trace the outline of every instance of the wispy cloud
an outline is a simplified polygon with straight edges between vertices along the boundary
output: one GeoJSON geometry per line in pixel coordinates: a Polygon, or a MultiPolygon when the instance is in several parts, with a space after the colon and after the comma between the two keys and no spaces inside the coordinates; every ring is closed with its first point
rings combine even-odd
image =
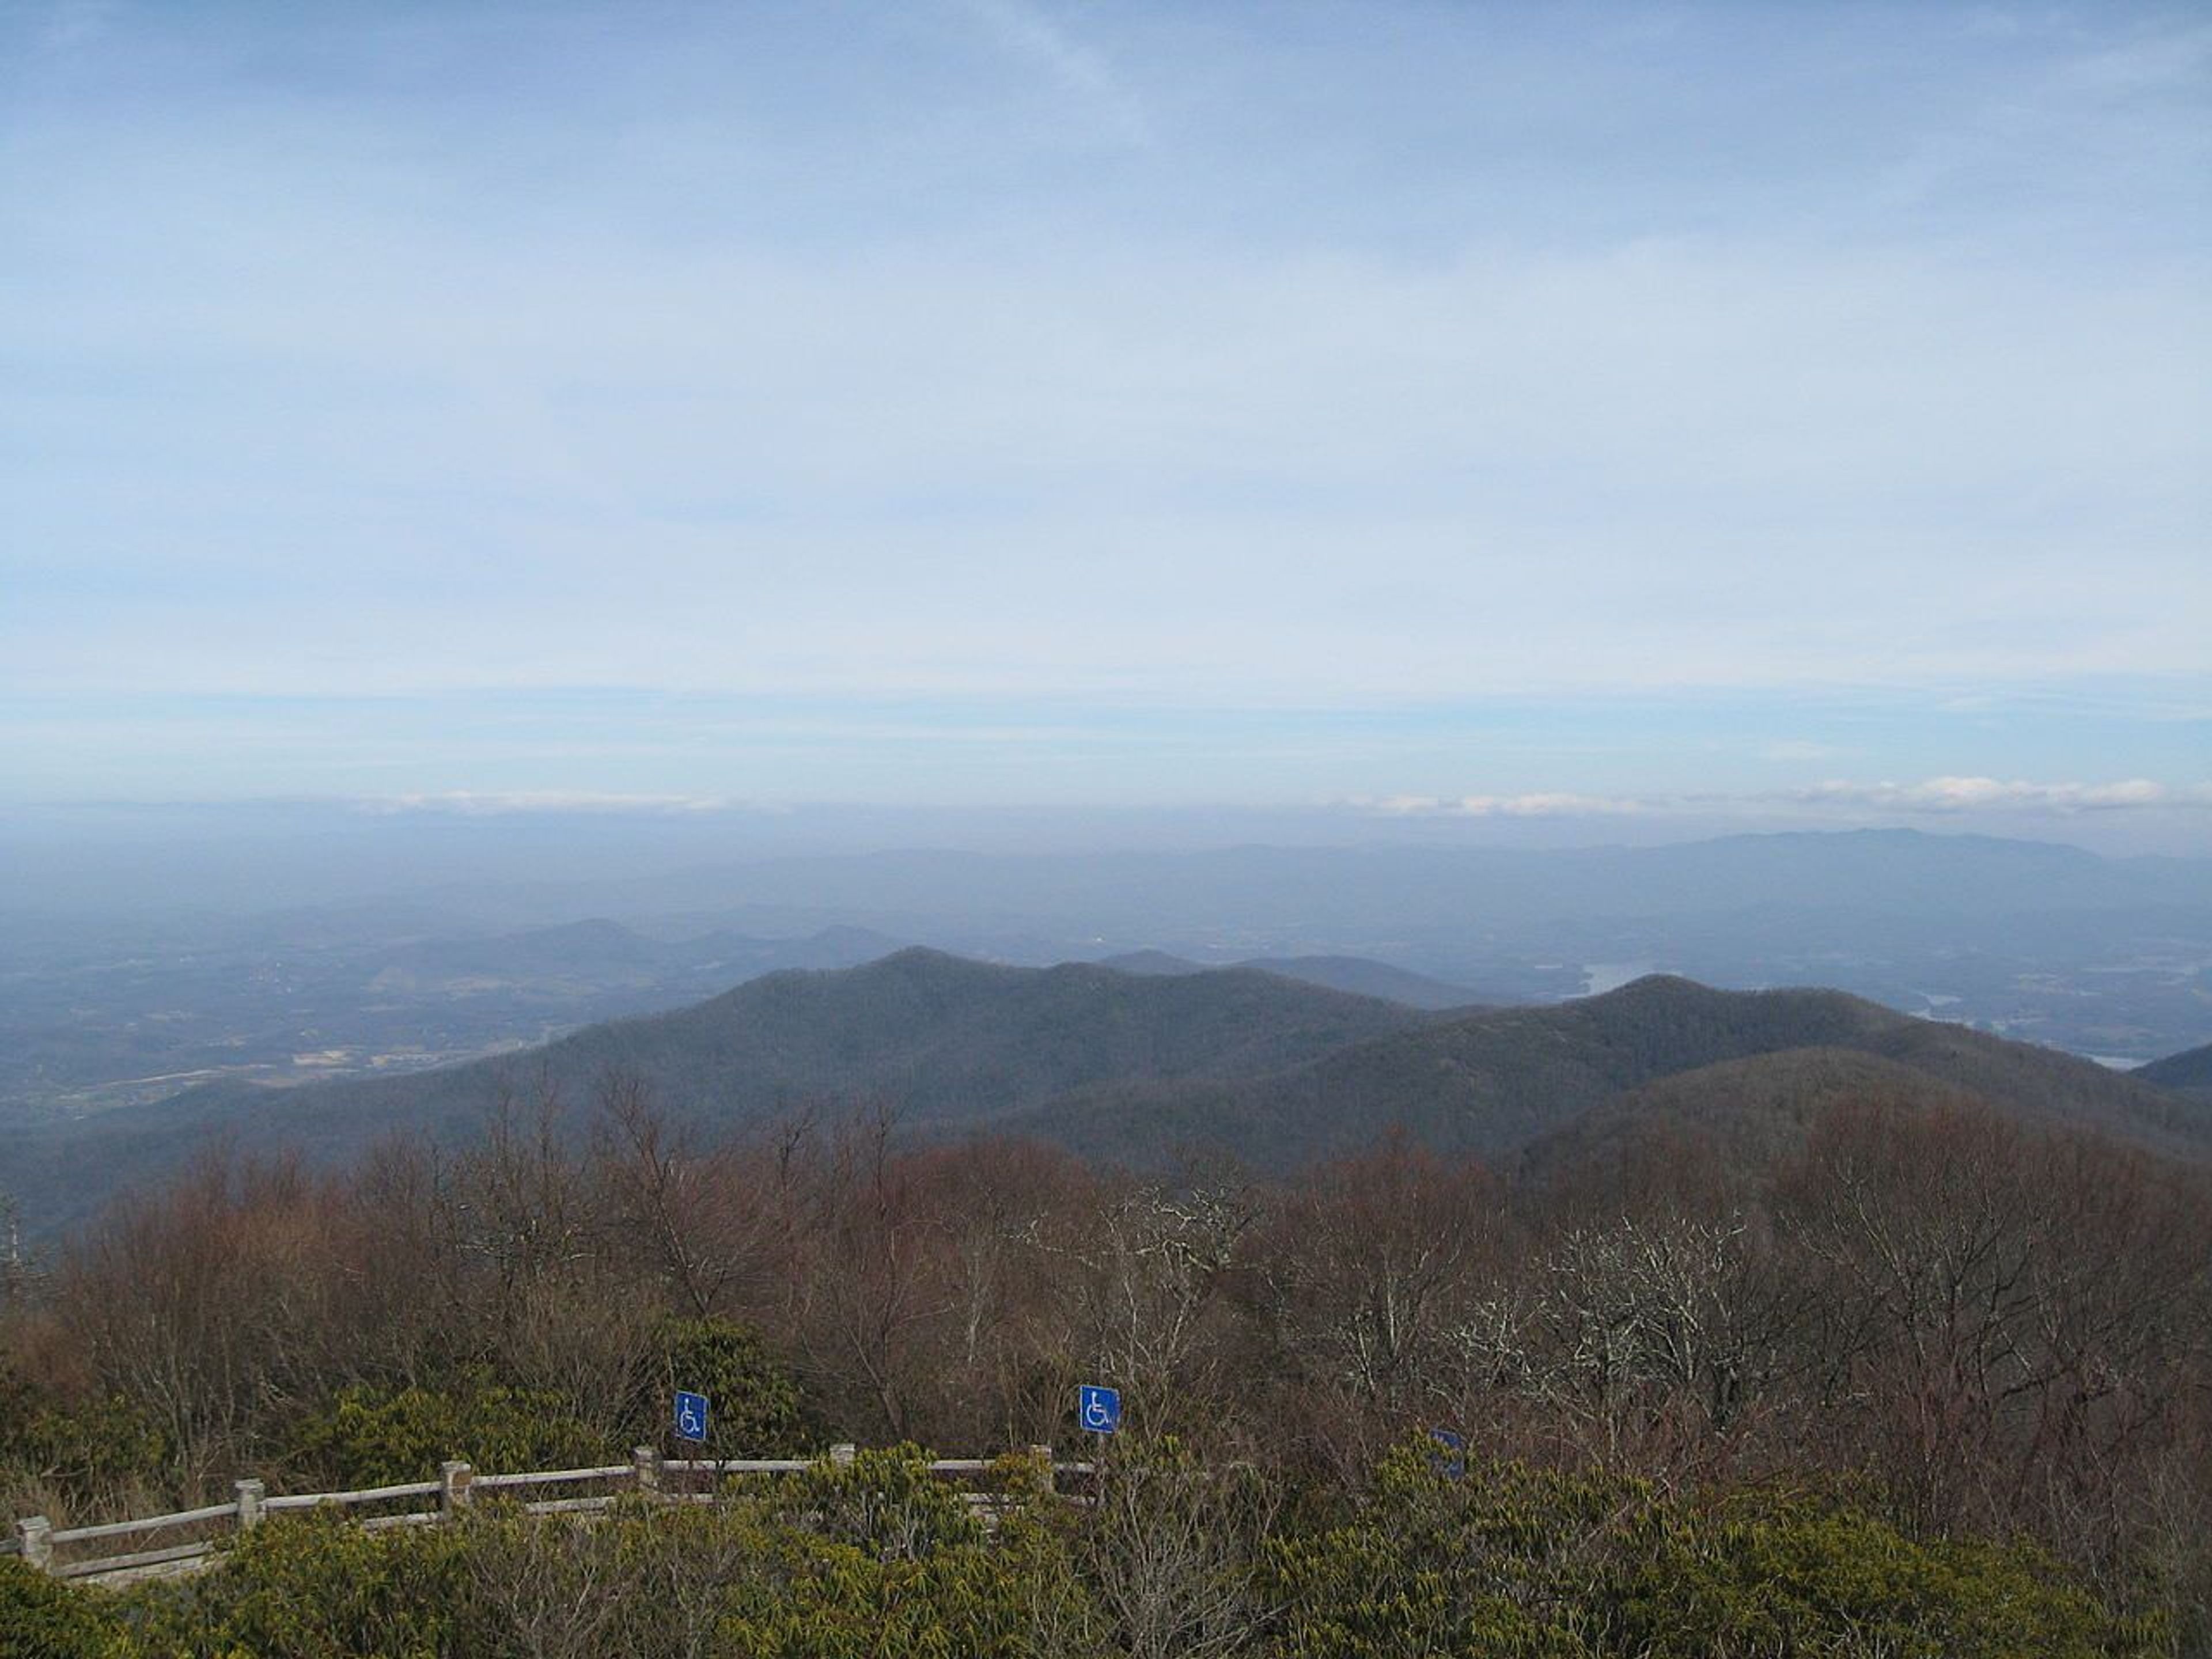
{"type": "Polygon", "coordinates": [[[1388,817],[1571,817],[1639,814],[1663,809],[1663,805],[1636,798],[1556,792],[1540,792],[1514,795],[1470,795],[1457,797],[1403,795],[1355,799],[1348,805],[1388,817]]]}
{"type": "Polygon", "coordinates": [[[958,9],[984,27],[1002,47],[1042,70],[1078,103],[1084,114],[1119,139],[1136,147],[1152,144],[1154,128],[1147,110],[1103,52],[1083,41],[1030,0],[957,0],[958,9]]]}
{"type": "Polygon", "coordinates": [[[1346,804],[1358,810],[1390,817],[1547,817],[1769,812],[1778,806],[1846,815],[2068,814],[2146,810],[2212,810],[2212,783],[2172,786],[2142,778],[2102,782],[2002,780],[1990,777],[1948,775],[1907,782],[1832,781],[1790,790],[1618,795],[1561,792],[1451,796],[1412,794],[1359,798],[1346,804]]]}
{"type": "Polygon", "coordinates": [[[1768,744],[1760,751],[1762,758],[1775,762],[1800,762],[1830,758],[1839,752],[1834,744],[1808,739],[1795,738],[1777,741],[1768,744]]]}
{"type": "Polygon", "coordinates": [[[352,803],[357,811],[375,814],[423,813],[473,817],[539,813],[680,814],[727,811],[745,807],[747,804],[718,797],[665,794],[556,791],[488,792],[453,791],[432,793],[410,793],[359,799],[352,803]]]}
{"type": "Polygon", "coordinates": [[[1905,783],[1832,781],[1788,793],[1781,798],[1809,805],[1881,808],[1916,812],[1956,813],[1996,810],[2067,813],[2152,808],[2212,808],[2212,784],[2172,787],[2142,778],[2106,782],[2007,781],[1990,777],[1951,775],[1905,783]]]}
{"type": "Polygon", "coordinates": [[[1425,791],[1415,810],[1489,818],[1696,810],[1701,797],[1847,776],[1829,796],[1765,804],[1813,813],[2130,810],[2126,787],[2003,781],[2200,776],[2212,385],[2175,343],[2208,334],[2200,37],[2126,3],[1979,40],[1943,7],[1749,27],[1726,5],[1121,7],[1045,0],[845,7],[143,5],[0,5],[0,793],[592,790],[607,799],[852,798],[891,788],[975,798],[1319,799],[1425,791]],[[733,712],[564,694],[579,685],[739,700],[733,712]],[[1821,689],[1875,685],[1899,695],[1866,718],[1821,689]],[[974,702],[972,718],[915,719],[928,699],[974,702]],[[442,698],[433,713],[357,700],[442,698]]]}

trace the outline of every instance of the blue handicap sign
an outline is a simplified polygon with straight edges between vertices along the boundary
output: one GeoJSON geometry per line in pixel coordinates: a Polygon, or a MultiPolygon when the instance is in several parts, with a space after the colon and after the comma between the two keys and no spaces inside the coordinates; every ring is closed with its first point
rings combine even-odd
{"type": "Polygon", "coordinates": [[[1446,1479],[1455,1480],[1465,1478],[1465,1438],[1455,1431],[1443,1428],[1433,1428],[1430,1432],[1437,1447],[1431,1455],[1431,1466],[1446,1479]]]}
{"type": "Polygon", "coordinates": [[[1082,1385],[1079,1391],[1079,1419],[1082,1429],[1102,1434],[1110,1434],[1117,1431],[1121,1413],[1121,1402],[1118,1390],[1098,1385],[1082,1385]]]}
{"type": "Polygon", "coordinates": [[[709,1402],[704,1395],[678,1390],[674,1396],[674,1430],[678,1438],[702,1443],[707,1438],[709,1421],[709,1402]]]}

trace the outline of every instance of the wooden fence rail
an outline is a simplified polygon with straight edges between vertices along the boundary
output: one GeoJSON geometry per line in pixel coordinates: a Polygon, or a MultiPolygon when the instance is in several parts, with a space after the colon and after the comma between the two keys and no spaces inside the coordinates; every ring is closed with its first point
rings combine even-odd
{"type": "MultiPolygon", "coordinates": [[[[712,1500],[713,1490],[682,1490],[685,1484],[730,1476],[796,1474],[813,1466],[804,1459],[726,1460],[664,1459],[652,1447],[639,1447],[629,1463],[478,1475],[466,1462],[446,1462],[440,1479],[341,1492],[269,1496],[261,1480],[237,1480],[232,1502],[137,1519],[56,1529],[44,1516],[18,1520],[14,1536],[0,1541],[0,1555],[21,1556],[27,1565],[59,1578],[88,1578],[160,1566],[184,1570],[206,1560],[227,1534],[252,1528],[270,1514],[331,1507],[344,1510],[435,1498],[437,1504],[360,1516],[364,1528],[434,1524],[466,1508],[476,1492],[516,1492],[568,1485],[612,1486],[669,1499],[712,1500]],[[124,1538],[143,1541],[162,1533],[196,1530],[201,1534],[184,1541],[111,1554],[79,1554],[72,1547],[124,1538]]],[[[542,1498],[521,1505],[528,1513],[588,1513],[610,1507],[620,1492],[542,1498]]],[[[992,1459],[934,1460],[927,1468],[939,1476],[975,1478],[992,1468],[992,1459]]],[[[1031,1447],[1029,1454],[1044,1460],[1055,1486],[1062,1474],[1088,1475],[1095,1467],[1088,1462],[1054,1463],[1049,1447],[1031,1447]]],[[[849,1464],[857,1454],[854,1445],[837,1445],[828,1455],[831,1464],[849,1464]]],[[[988,1504],[990,1494],[970,1492],[970,1502],[988,1504]]]]}

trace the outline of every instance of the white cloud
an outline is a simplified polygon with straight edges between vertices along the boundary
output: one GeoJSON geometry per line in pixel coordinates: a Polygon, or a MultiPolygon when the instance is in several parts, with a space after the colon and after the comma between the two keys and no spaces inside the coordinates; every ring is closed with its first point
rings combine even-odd
{"type": "Polygon", "coordinates": [[[1835,745],[1809,739],[1791,739],[1771,743],[1760,751],[1762,759],[1778,762],[1796,762],[1830,758],[1840,752],[1835,745]]]}
{"type": "Polygon", "coordinates": [[[554,791],[490,792],[454,791],[432,793],[410,793],[361,800],[354,804],[360,811],[377,814],[424,812],[469,817],[497,816],[536,812],[640,813],[659,814],[726,811],[744,805],[724,798],[668,794],[554,791]]]}
{"type": "Polygon", "coordinates": [[[1878,808],[1917,812],[1955,813],[1993,810],[2069,812],[2153,808],[2212,807],[2212,784],[2170,787],[2143,778],[2106,782],[2004,781],[1991,777],[1949,775],[1905,783],[1832,781],[1789,793],[1781,798],[1812,805],[1878,808]]]}
{"type": "Polygon", "coordinates": [[[2155,809],[2212,809],[2212,783],[2171,786],[2141,778],[2104,782],[2009,781],[1982,776],[1944,775],[1909,782],[1832,781],[1798,789],[1734,793],[1709,792],[1622,795],[1556,792],[1453,796],[1406,794],[1356,799],[1347,804],[1358,810],[1394,817],[1559,817],[1767,811],[1784,807],[1846,813],[1964,815],[1984,812],[2068,814],[2155,809]]]}
{"type": "Polygon", "coordinates": [[[1656,810],[1652,802],[1628,797],[1603,796],[1561,792],[1539,792],[1513,795],[1473,794],[1455,798],[1409,795],[1356,799],[1350,804],[1358,808],[1391,817],[1437,816],[1469,817],[1532,817],[1632,815],[1656,810]]]}

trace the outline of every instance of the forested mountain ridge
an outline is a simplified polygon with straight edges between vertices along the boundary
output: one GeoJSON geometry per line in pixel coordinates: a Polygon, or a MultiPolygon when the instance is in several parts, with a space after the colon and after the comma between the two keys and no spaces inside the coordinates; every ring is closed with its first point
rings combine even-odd
{"type": "Polygon", "coordinates": [[[979,1123],[1097,1083],[1266,1074],[1436,1018],[1418,1010],[1244,969],[1149,977],[1078,963],[1047,969],[1006,968],[915,947],[850,969],[772,973],[683,1011],[592,1026],[533,1050],[420,1073],[270,1090],[234,1083],[191,1089],[148,1106],[116,1110],[63,1129],[25,1134],[0,1184],[21,1191],[27,1217],[46,1224],[67,1218],[121,1180],[170,1168],[211,1134],[295,1144],[319,1158],[345,1155],[396,1129],[462,1139],[476,1132],[501,1092],[559,1096],[570,1109],[582,1108],[612,1074],[643,1083],[673,1118],[722,1131],[813,1102],[874,1099],[893,1106],[907,1121],[979,1123]]]}
{"type": "MultiPolygon", "coordinates": [[[[1429,1010],[1468,1010],[1483,1004],[1520,1000],[1515,997],[1488,994],[1371,958],[1342,955],[1310,955],[1298,957],[1249,958],[1228,965],[1261,971],[1329,988],[1429,1010]]],[[[1157,951],[1144,951],[1102,959],[1099,965],[1139,975],[1177,975],[1207,971],[1207,965],[1157,951]]]]}
{"type": "Polygon", "coordinates": [[[225,1084],[23,1139],[6,1179],[35,1226],[65,1222],[125,1181],[173,1168],[212,1135],[295,1145],[320,1159],[344,1156],[395,1130],[465,1139],[502,1094],[553,1098],[579,1115],[612,1076],[641,1083],[673,1121],[720,1133],[814,1103],[876,1101],[910,1127],[941,1138],[988,1128],[1030,1133],[1093,1158],[1157,1169],[1203,1148],[1271,1171],[1356,1150],[1395,1130],[1437,1150],[1508,1164],[1589,1117],[1589,1133],[1615,1133],[1639,1110],[1735,1114],[1737,1142],[1772,1133],[1742,1117],[1746,1089],[1786,1117],[1845,1084],[1894,1096],[1979,1099],[2011,1115],[2095,1128],[2154,1150],[2195,1157],[2212,1145],[2212,1104],[2093,1063],[1820,990],[1723,991],[1662,975],[1567,1004],[1430,1013],[1248,969],[1147,975],[1089,963],[1017,969],[913,948],[852,969],[775,973],[674,1013],[599,1024],[532,1051],[427,1073],[273,1091],[225,1084]]]}
{"type": "Polygon", "coordinates": [[[2212,1093],[2212,1044],[2208,1044],[2172,1054],[2134,1069],[2129,1075],[2161,1088],[2198,1093],[2212,1093]]]}
{"type": "Polygon", "coordinates": [[[0,911],[0,1134],[150,1104],[191,1084],[291,1085],[430,1070],[542,1043],[597,1024],[680,1010],[770,970],[855,967],[913,943],[1029,967],[1099,958],[1136,973],[1239,965],[1430,1008],[1553,1004],[1661,970],[1716,986],[1829,985],[1883,1005],[2122,1064],[2148,1062],[2212,1037],[2212,860],[2101,860],[2080,849],[1970,836],[1856,833],[1738,837],[1665,847],[1570,849],[1270,846],[1106,854],[911,852],[711,866],[649,878],[515,883],[512,872],[336,903],[232,914],[180,906],[190,883],[118,910],[135,878],[116,869],[93,909],[52,908],[64,879],[26,883],[23,861],[0,855],[16,898],[0,911]]]}
{"type": "Polygon", "coordinates": [[[1509,1160],[1544,1138],[1657,1080],[1721,1064],[1810,1050],[1848,1051],[1882,1060],[1940,1090],[1978,1097],[2010,1115],[2098,1129],[2148,1148],[2191,1155],[2212,1148],[2212,1109],[2083,1060],[1899,1013],[1844,994],[1817,990],[1728,992],[1656,975],[1605,994],[1553,1006],[1488,1010],[1348,1048],[1268,1078],[1091,1088],[1009,1122],[1088,1155],[1158,1162],[1192,1145],[1210,1144],[1273,1170],[1353,1150],[1394,1127],[1437,1150],[1509,1160]]]}
{"type": "Polygon", "coordinates": [[[1516,1174],[1544,1182],[1604,1183],[1625,1170],[1648,1169],[1662,1161],[1695,1164],[1709,1190],[1735,1192],[1805,1152],[1808,1138],[1829,1115],[1840,1109],[1878,1108],[1915,1115],[1987,1111],[1992,1103],[1984,1096],[1879,1054],[1843,1047],[1812,1046],[1725,1060],[1668,1075],[1619,1096],[1533,1141],[1521,1152],[1516,1174]]]}

